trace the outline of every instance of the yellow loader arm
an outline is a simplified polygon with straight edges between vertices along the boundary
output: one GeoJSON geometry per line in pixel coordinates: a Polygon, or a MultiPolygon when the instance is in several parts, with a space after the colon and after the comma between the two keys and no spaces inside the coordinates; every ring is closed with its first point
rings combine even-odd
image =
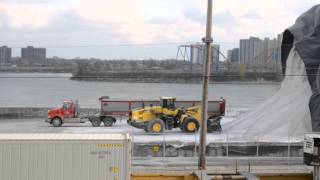
{"type": "Polygon", "coordinates": [[[200,122],[202,118],[201,117],[201,113],[202,109],[201,106],[192,106],[194,107],[187,108],[185,112],[186,112],[186,115],[188,115],[196,119],[196,120],[200,122]]]}

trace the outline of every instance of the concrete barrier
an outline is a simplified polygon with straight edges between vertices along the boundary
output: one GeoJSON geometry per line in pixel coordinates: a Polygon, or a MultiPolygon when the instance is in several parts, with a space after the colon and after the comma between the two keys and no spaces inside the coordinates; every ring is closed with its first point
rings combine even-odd
{"type": "MultiPolygon", "coordinates": [[[[45,118],[47,117],[47,113],[49,109],[53,109],[52,108],[46,107],[0,107],[0,117],[3,118],[45,118]]],[[[92,114],[98,111],[98,109],[92,108],[84,108],[80,111],[83,112],[87,114],[92,114]]]]}

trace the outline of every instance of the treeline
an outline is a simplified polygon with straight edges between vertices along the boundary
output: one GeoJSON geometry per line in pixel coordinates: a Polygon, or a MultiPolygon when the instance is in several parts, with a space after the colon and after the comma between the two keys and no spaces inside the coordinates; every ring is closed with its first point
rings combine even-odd
{"type": "MultiPolygon", "coordinates": [[[[90,77],[85,80],[121,81],[125,81],[150,82],[154,81],[161,82],[186,82],[193,78],[192,82],[198,82],[201,78],[202,72],[203,72],[201,64],[192,64],[186,61],[178,61],[174,59],[158,60],[153,59],[135,60],[119,59],[115,60],[87,59],[76,58],[72,59],[64,59],[56,57],[51,58],[47,58],[43,64],[39,64],[27,61],[17,58],[13,59],[12,64],[14,66],[0,67],[0,71],[13,72],[54,72],[73,73],[73,79],[81,80],[85,77],[90,77]]],[[[226,61],[224,62],[220,62],[219,65],[213,63],[211,68],[213,75],[212,80],[217,81],[243,81],[247,80],[251,81],[263,79],[279,81],[281,78],[281,71],[278,65],[268,66],[264,64],[256,65],[242,65],[226,61]]]]}
{"type": "Polygon", "coordinates": [[[194,72],[201,72],[201,65],[195,64],[191,65],[190,63],[183,61],[176,61],[175,59],[159,60],[152,59],[138,60],[116,59],[118,60],[104,60],[91,58],[89,59],[82,59],[78,58],[70,59],[64,59],[55,57],[53,58],[48,58],[42,63],[36,63],[16,57],[11,60],[11,66],[7,66],[6,68],[1,68],[4,69],[11,70],[18,69],[22,70],[27,69],[34,69],[41,70],[41,68],[46,69],[50,68],[55,70],[59,72],[62,69],[69,69],[71,73],[78,75],[82,75],[95,73],[116,72],[162,72],[187,73],[191,71],[194,72]]]}
{"type": "Polygon", "coordinates": [[[74,74],[79,75],[94,74],[118,72],[154,72],[175,73],[187,73],[191,71],[194,72],[201,72],[201,65],[190,65],[190,63],[182,61],[170,60],[155,60],[151,59],[149,60],[109,60],[105,61],[99,60],[77,60],[77,70],[74,74]]]}

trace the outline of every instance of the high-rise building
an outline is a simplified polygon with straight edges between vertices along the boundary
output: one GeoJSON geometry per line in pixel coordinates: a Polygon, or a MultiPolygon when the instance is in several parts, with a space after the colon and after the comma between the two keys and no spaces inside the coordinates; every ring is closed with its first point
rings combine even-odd
{"type": "Polygon", "coordinates": [[[248,39],[241,39],[240,42],[240,63],[243,64],[248,64],[257,62],[261,61],[261,52],[262,54],[263,41],[260,39],[256,37],[251,37],[248,39]]]}
{"type": "MultiPolygon", "coordinates": [[[[190,45],[185,45],[182,47],[186,48],[190,48],[190,63],[195,64],[202,64],[204,56],[204,54],[205,50],[203,45],[201,44],[192,44],[190,45]]],[[[178,53],[179,55],[179,50],[178,53]]]]}
{"type": "Polygon", "coordinates": [[[277,39],[277,47],[276,51],[274,55],[274,57],[277,63],[281,63],[281,52],[282,38],[283,38],[282,35],[284,34],[278,34],[277,39]]]}
{"type": "Polygon", "coordinates": [[[269,53],[270,55],[269,51],[271,43],[271,42],[270,38],[265,38],[263,42],[262,57],[263,61],[266,62],[267,62],[269,58],[269,53]]]}
{"type": "Polygon", "coordinates": [[[232,51],[234,50],[228,50],[227,53],[227,59],[228,61],[232,61],[232,51]]]}
{"type": "Polygon", "coordinates": [[[232,62],[235,63],[239,63],[239,48],[235,48],[231,50],[228,50],[227,55],[227,59],[232,62]]]}
{"type": "Polygon", "coordinates": [[[220,55],[220,45],[216,44],[214,44],[213,43],[211,52],[212,54],[212,61],[211,59],[212,69],[214,71],[219,71],[220,55]]]}
{"type": "MultiPolygon", "coordinates": [[[[248,39],[241,39],[240,42],[240,64],[251,65],[254,69],[255,70],[273,70],[277,69],[280,62],[281,56],[280,50],[281,42],[281,35],[278,35],[278,37],[274,39],[266,38],[263,39],[265,40],[260,40],[259,38],[251,37],[248,39]]],[[[231,56],[231,50],[228,55],[231,56]]]]}
{"type": "MultiPolygon", "coordinates": [[[[189,45],[190,49],[190,60],[192,63],[203,64],[205,56],[205,45],[201,44],[191,44],[193,45],[189,45]]],[[[218,65],[220,61],[220,45],[216,44],[214,44],[213,46],[212,44],[211,64],[214,65],[214,64],[218,65]]]]}
{"type": "Polygon", "coordinates": [[[8,48],[7,46],[4,46],[0,47],[0,65],[9,64],[11,59],[11,48],[8,48]]]}
{"type": "Polygon", "coordinates": [[[270,41],[270,38],[265,38],[263,42],[263,57],[262,55],[263,62],[268,64],[280,61],[280,51],[281,41],[281,37],[278,36],[277,39],[271,39],[270,41]]]}
{"type": "Polygon", "coordinates": [[[44,48],[34,48],[33,46],[29,46],[25,48],[22,48],[21,51],[21,57],[22,59],[31,61],[35,63],[44,64],[46,64],[46,49],[44,48]]]}

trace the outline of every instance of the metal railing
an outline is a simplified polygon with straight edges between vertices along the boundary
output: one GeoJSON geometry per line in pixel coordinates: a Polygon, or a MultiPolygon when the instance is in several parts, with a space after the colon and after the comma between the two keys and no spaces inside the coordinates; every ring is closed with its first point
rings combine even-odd
{"type": "MultiPolygon", "coordinates": [[[[253,157],[274,158],[301,158],[303,155],[303,146],[302,137],[297,137],[278,135],[273,135],[272,137],[262,136],[258,134],[248,134],[244,135],[230,134],[209,134],[207,141],[207,157],[220,157],[231,158],[248,157],[255,158],[253,157]]],[[[180,158],[198,157],[199,141],[199,136],[197,133],[193,134],[187,134],[174,132],[172,133],[154,134],[138,133],[132,134],[132,157],[135,158],[147,157],[180,158]]]]}

